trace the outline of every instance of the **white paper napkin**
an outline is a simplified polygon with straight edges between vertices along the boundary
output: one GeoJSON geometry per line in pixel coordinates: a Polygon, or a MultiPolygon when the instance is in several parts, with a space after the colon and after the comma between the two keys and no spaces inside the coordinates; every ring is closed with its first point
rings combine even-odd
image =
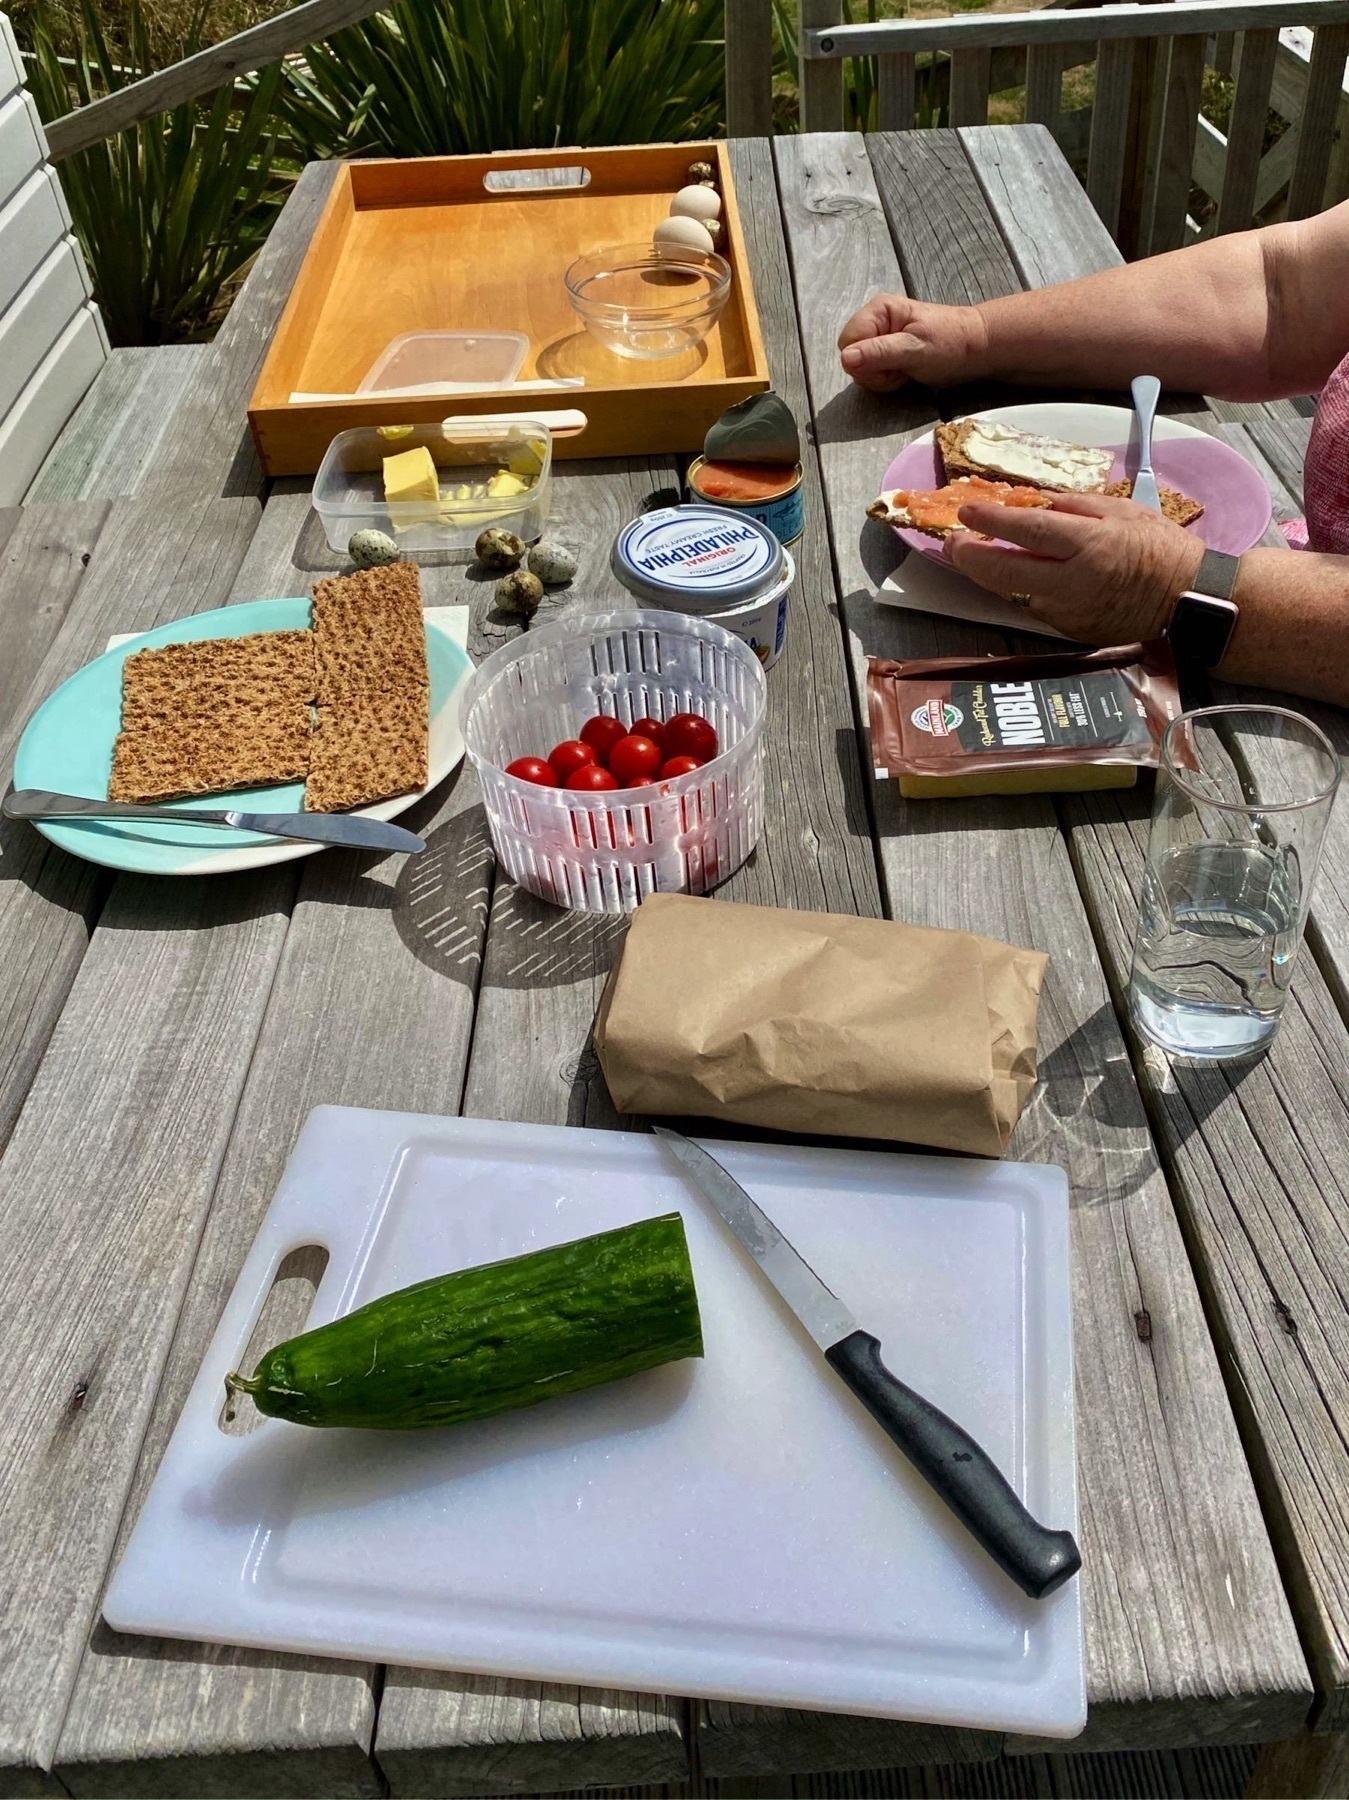
{"type": "Polygon", "coordinates": [[[965,620],[1010,631],[1031,632],[1062,640],[1065,634],[1030,616],[1024,607],[989,593],[948,565],[938,563],[911,549],[874,594],[878,603],[965,620]]]}
{"type": "MultiPolygon", "coordinates": [[[[470,609],[466,604],[424,607],[424,616],[450,637],[462,649],[467,650],[470,609]]],[[[111,650],[142,634],[138,633],[115,634],[109,638],[106,648],[111,650]]]]}

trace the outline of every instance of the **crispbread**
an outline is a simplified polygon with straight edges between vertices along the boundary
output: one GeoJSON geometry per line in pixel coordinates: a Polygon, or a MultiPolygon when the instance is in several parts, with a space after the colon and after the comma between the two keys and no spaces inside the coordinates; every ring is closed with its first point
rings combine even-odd
{"type": "Polygon", "coordinates": [[[123,663],[121,724],[124,730],[150,729],[191,715],[203,721],[227,720],[239,708],[256,713],[313,700],[317,687],[312,633],[294,630],[170,645],[135,653],[123,663]]]}
{"type": "Polygon", "coordinates": [[[293,699],[217,712],[168,715],[120,733],[115,741],[108,797],[112,800],[146,804],[182,797],[258,787],[304,779],[309,766],[311,727],[310,709],[305,701],[293,699]]]}
{"type": "MultiPolygon", "coordinates": [[[[1173,489],[1159,484],[1159,497],[1162,514],[1168,519],[1182,526],[1188,526],[1203,515],[1204,508],[1202,504],[1173,489]]],[[[1104,492],[1107,497],[1132,498],[1133,481],[1127,478],[1107,486],[1104,492]]]]}
{"type": "Polygon", "coordinates": [[[939,499],[944,494],[951,496],[949,504],[988,503],[994,504],[1007,503],[1009,499],[1023,507],[1047,508],[1052,502],[1040,490],[1020,484],[992,483],[987,478],[961,476],[937,490],[887,490],[867,507],[867,516],[903,529],[913,529],[941,540],[960,533],[981,537],[954,517],[948,522],[917,522],[910,508],[913,501],[939,499]],[[967,499],[956,491],[970,489],[967,499]]]}
{"type": "Polygon", "coordinates": [[[948,482],[959,477],[976,476],[1040,489],[1045,492],[1103,492],[1113,461],[1113,452],[1021,430],[1005,420],[967,418],[934,426],[934,441],[939,452],[948,482]],[[966,446],[971,434],[980,429],[1004,432],[1020,451],[1039,458],[1042,472],[1015,467],[1011,462],[995,455],[978,461],[967,454],[966,446]],[[1084,472],[1091,477],[1083,483],[1054,478],[1053,464],[1045,464],[1046,453],[1071,451],[1095,466],[1084,472]]]}
{"type": "Polygon", "coordinates": [[[428,681],[426,645],[417,565],[403,562],[323,580],[315,584],[312,613],[317,669],[317,697],[320,705],[333,705],[348,695],[366,695],[428,681]]]}
{"type": "Polygon", "coordinates": [[[320,704],[311,747],[304,809],[324,812],[345,811],[427,786],[428,776],[429,689],[426,683],[409,682],[406,686],[376,694],[347,693],[337,706],[320,704]]]}

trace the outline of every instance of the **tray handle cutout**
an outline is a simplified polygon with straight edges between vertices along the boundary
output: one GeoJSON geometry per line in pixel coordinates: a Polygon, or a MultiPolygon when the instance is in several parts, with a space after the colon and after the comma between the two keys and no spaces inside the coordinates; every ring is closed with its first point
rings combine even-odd
{"type": "MultiPolygon", "coordinates": [[[[305,1329],[320,1282],[329,1262],[329,1251],[321,1245],[310,1243],[292,1250],[281,1260],[238,1365],[242,1373],[251,1374],[266,1351],[305,1329]]],[[[264,1423],[264,1416],[245,1395],[236,1399],[222,1399],[217,1416],[217,1427],[226,1435],[236,1437],[247,1435],[264,1423]]]]}
{"type": "Polygon", "coordinates": [[[590,185],[592,177],[589,168],[577,165],[562,167],[542,167],[489,170],[483,177],[483,188],[490,193],[538,192],[542,191],[573,192],[584,189],[590,185]]]}

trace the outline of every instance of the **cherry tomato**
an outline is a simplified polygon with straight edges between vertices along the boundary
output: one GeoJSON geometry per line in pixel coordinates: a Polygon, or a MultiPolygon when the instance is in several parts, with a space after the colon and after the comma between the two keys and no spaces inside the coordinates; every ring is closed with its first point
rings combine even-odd
{"type": "Polygon", "coordinates": [[[662,753],[656,743],[645,737],[628,735],[616,742],[610,751],[609,766],[620,786],[630,786],[633,778],[640,775],[656,775],[662,766],[662,753]]]}
{"type": "Polygon", "coordinates": [[[661,767],[659,773],[661,779],[668,779],[688,774],[703,766],[701,760],[691,755],[679,755],[666,760],[661,767]]]}
{"type": "Polygon", "coordinates": [[[578,766],[566,778],[564,785],[569,790],[581,792],[596,792],[618,789],[619,783],[607,769],[592,761],[578,766]]]}
{"type": "Polygon", "coordinates": [[[710,723],[700,716],[692,713],[681,713],[673,716],[665,725],[662,747],[667,757],[693,756],[701,762],[711,761],[717,756],[719,749],[717,733],[710,723]]]}
{"type": "Polygon", "coordinates": [[[554,747],[547,759],[561,783],[565,784],[570,776],[582,766],[598,763],[596,753],[590,744],[577,740],[566,740],[554,747]]]}
{"type": "Polygon", "coordinates": [[[538,786],[556,788],[559,784],[558,775],[549,762],[536,757],[527,756],[516,759],[506,766],[505,773],[538,786]]]}
{"type": "Polygon", "coordinates": [[[609,753],[615,744],[627,734],[627,730],[619,720],[609,715],[600,715],[588,720],[581,729],[580,740],[592,748],[597,761],[606,766],[609,753]]]}
{"type": "Polygon", "coordinates": [[[663,748],[663,740],[664,726],[660,721],[650,717],[645,717],[634,721],[630,729],[631,735],[644,737],[648,738],[663,748]]]}
{"type": "Polygon", "coordinates": [[[658,785],[657,778],[649,775],[640,775],[629,780],[627,786],[631,788],[652,787],[658,785]]]}

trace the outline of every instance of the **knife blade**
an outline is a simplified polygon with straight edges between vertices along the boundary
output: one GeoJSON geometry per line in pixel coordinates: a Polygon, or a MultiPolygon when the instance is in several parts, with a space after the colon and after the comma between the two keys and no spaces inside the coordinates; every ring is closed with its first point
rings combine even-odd
{"type": "Polygon", "coordinates": [[[36,820],[47,818],[126,818],[153,822],[160,819],[216,826],[223,825],[264,835],[343,846],[420,853],[427,845],[413,833],[391,823],[350,814],[256,813],[231,809],[209,810],[167,806],[147,806],[61,794],[43,790],[10,790],[0,802],[0,811],[10,818],[36,820]]]}
{"type": "Polygon", "coordinates": [[[821,1350],[831,1367],[996,1563],[1031,1598],[1045,1598],[1071,1578],[1081,1566],[1081,1555],[1070,1531],[1049,1529],[1035,1520],[987,1453],[959,1424],[891,1373],[882,1360],[879,1340],[864,1330],[729,1172],[700,1145],[666,1126],[652,1127],[681,1164],[695,1187],[714,1207],[821,1350]]]}
{"type": "Polygon", "coordinates": [[[1155,511],[1162,510],[1158,486],[1152,467],[1152,436],[1155,413],[1162,386],[1156,376],[1143,375],[1135,378],[1131,385],[1131,393],[1139,425],[1140,446],[1138,468],[1133,480],[1131,498],[1137,503],[1155,511]]]}

